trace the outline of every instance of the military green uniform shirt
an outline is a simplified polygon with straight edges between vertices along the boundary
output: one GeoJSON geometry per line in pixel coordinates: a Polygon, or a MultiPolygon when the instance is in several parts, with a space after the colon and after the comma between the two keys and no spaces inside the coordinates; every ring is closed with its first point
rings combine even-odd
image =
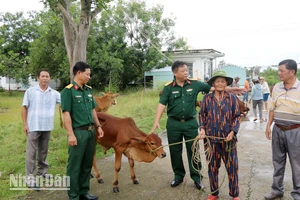
{"type": "Polygon", "coordinates": [[[61,100],[62,112],[67,111],[70,113],[72,120],[72,127],[75,128],[82,126],[95,124],[94,123],[93,117],[91,111],[97,106],[96,102],[95,102],[91,91],[91,87],[86,85],[84,85],[82,89],[73,81],[72,84],[68,85],[61,93],[61,100]]]}
{"type": "Polygon", "coordinates": [[[164,105],[168,105],[167,113],[168,117],[174,117],[178,119],[179,120],[184,119],[188,119],[193,117],[196,115],[196,111],[195,102],[197,98],[198,93],[203,91],[203,92],[207,93],[211,90],[211,86],[203,82],[201,82],[197,80],[188,80],[185,82],[183,87],[182,87],[178,85],[177,84],[175,80],[171,82],[166,84],[164,88],[159,102],[164,105]]]}

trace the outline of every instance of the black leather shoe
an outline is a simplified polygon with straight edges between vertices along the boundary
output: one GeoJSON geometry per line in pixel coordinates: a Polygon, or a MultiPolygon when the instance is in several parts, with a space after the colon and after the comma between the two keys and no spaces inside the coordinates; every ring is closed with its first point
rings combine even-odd
{"type": "Polygon", "coordinates": [[[178,180],[174,179],[171,183],[171,187],[175,187],[179,185],[184,181],[182,180],[178,180]]]}
{"type": "Polygon", "coordinates": [[[97,196],[90,194],[86,194],[88,195],[80,195],[80,200],[96,200],[99,198],[97,196]]]}
{"type": "Polygon", "coordinates": [[[274,192],[270,192],[272,193],[269,193],[264,196],[266,200],[274,200],[278,198],[283,197],[283,194],[275,194],[274,192]]]}
{"type": "Polygon", "coordinates": [[[202,182],[196,182],[195,180],[194,184],[197,189],[200,190],[204,189],[204,185],[202,184],[200,183],[202,182]]]}

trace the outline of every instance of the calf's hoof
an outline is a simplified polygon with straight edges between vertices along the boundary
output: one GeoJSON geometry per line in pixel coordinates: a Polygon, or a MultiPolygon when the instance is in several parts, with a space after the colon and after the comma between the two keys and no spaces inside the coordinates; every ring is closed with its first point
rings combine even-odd
{"type": "Polygon", "coordinates": [[[103,184],[104,183],[103,179],[99,179],[98,182],[99,184],[103,184]]]}
{"type": "Polygon", "coordinates": [[[118,193],[119,192],[119,188],[118,187],[114,187],[113,190],[114,193],[118,193]]]}
{"type": "Polygon", "coordinates": [[[133,182],[134,184],[138,184],[140,183],[136,180],[134,180],[133,182]]]}

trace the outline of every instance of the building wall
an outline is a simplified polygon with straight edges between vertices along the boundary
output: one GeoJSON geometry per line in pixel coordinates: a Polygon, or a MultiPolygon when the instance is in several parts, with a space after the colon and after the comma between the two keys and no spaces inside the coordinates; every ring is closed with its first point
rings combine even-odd
{"type": "Polygon", "coordinates": [[[153,78],[153,88],[156,89],[160,88],[161,87],[166,83],[173,80],[173,73],[170,66],[167,66],[167,67],[160,69],[155,69],[149,72],[145,72],[145,76],[152,76],[153,78]]]}
{"type": "Polygon", "coordinates": [[[246,80],[246,69],[238,66],[232,65],[227,65],[217,70],[222,70],[226,72],[227,74],[227,76],[234,78],[238,76],[240,77],[239,83],[240,87],[243,87],[244,83],[246,80]]]}
{"type": "MultiPolygon", "coordinates": [[[[173,61],[179,60],[188,63],[189,71],[189,78],[192,78],[204,81],[205,77],[211,77],[214,69],[217,67],[217,58],[225,56],[225,54],[212,49],[196,49],[194,50],[189,50],[185,51],[181,50],[176,51],[172,51],[173,61]]],[[[154,69],[148,72],[145,72],[144,76],[153,76],[153,88],[159,88],[165,83],[173,79],[173,74],[170,67],[166,67],[162,69],[154,69]]]]}
{"type": "MultiPolygon", "coordinates": [[[[15,90],[24,91],[30,87],[33,86],[37,85],[39,83],[35,79],[29,78],[29,84],[27,85],[24,84],[20,82],[21,83],[18,83],[13,79],[10,80],[10,83],[9,83],[9,79],[6,77],[1,77],[0,75],[0,87],[4,88],[5,90],[9,90],[9,86],[10,84],[10,90],[15,90]]],[[[56,89],[60,87],[60,82],[59,80],[55,81],[54,80],[50,80],[49,86],[54,89],[56,89]]]]}

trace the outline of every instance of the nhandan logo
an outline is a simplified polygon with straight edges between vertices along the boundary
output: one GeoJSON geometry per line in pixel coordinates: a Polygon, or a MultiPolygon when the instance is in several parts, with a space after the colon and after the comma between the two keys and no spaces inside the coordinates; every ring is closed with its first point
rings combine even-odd
{"type": "Polygon", "coordinates": [[[46,178],[39,176],[35,177],[34,182],[32,182],[36,187],[35,189],[34,187],[30,188],[28,186],[28,182],[30,183],[30,181],[26,181],[26,176],[22,176],[21,174],[10,174],[10,190],[30,190],[34,189],[39,190],[69,190],[70,186],[70,177],[68,176],[63,176],[59,174],[57,174],[54,176],[48,173],[46,178]]]}

